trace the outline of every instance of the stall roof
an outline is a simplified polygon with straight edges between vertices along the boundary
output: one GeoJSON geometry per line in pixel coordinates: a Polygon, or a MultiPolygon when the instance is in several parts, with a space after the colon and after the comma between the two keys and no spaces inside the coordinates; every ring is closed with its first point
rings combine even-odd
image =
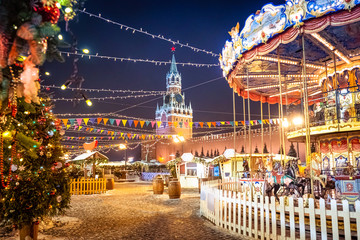
{"type": "Polygon", "coordinates": [[[91,152],[87,152],[80,155],[78,155],[78,156],[71,160],[69,161],[82,161],[88,159],[89,159],[95,155],[95,158],[98,159],[104,159],[108,160],[108,157],[101,153],[97,151],[93,151],[91,152]]]}

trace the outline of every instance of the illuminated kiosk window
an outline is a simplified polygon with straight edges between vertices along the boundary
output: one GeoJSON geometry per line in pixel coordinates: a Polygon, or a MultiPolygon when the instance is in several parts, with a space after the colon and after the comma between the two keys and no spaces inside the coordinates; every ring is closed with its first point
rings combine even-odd
{"type": "Polygon", "coordinates": [[[197,176],[197,163],[189,162],[191,163],[186,163],[186,168],[187,170],[186,175],[189,176],[197,176]]]}

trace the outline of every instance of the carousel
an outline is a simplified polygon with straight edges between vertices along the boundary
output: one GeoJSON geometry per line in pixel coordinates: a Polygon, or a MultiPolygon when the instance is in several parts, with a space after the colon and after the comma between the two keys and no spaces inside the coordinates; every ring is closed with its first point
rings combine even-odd
{"type": "MultiPolygon", "coordinates": [[[[306,169],[302,169],[296,161],[288,161],[283,153],[277,163],[267,156],[261,156],[268,185],[266,192],[275,195],[281,191],[285,194],[295,194],[300,197],[307,193],[311,197],[345,199],[353,203],[360,198],[360,51],[360,0],[287,0],[286,4],[277,6],[268,4],[247,19],[241,31],[238,23],[229,33],[232,38],[226,42],[219,59],[223,73],[233,91],[243,98],[244,110],[247,102],[247,120],[244,112],[244,133],[248,132],[250,159],[253,151],[251,144],[251,127],[252,113],[251,108],[255,106],[261,111],[261,130],[263,135],[263,119],[268,115],[276,113],[280,119],[277,133],[280,137],[279,146],[285,146],[285,139],[304,146],[306,169]],[[264,163],[272,161],[271,165],[264,163]]],[[[251,168],[251,163],[249,172],[254,172],[251,168]]],[[[251,179],[255,175],[250,174],[251,179]]]]}

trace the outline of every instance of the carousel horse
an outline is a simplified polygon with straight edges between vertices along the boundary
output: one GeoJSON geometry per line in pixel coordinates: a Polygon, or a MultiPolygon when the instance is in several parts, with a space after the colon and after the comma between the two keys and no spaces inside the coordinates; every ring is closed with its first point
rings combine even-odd
{"type": "Polygon", "coordinates": [[[297,178],[298,167],[296,162],[289,161],[286,165],[286,169],[284,171],[280,162],[276,162],[273,170],[268,176],[266,187],[266,193],[269,197],[272,193],[279,202],[278,194],[282,195],[297,194],[301,194],[300,188],[298,183],[297,178]]]}
{"type": "Polygon", "coordinates": [[[243,160],[243,173],[244,171],[243,177],[246,178],[250,177],[250,173],[249,172],[250,170],[249,165],[247,160],[243,160]]]}

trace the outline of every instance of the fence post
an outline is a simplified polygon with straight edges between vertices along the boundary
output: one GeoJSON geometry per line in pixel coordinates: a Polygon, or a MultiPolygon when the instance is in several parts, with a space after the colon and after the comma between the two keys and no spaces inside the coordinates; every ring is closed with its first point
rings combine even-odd
{"type": "Polygon", "coordinates": [[[215,223],[218,227],[220,224],[220,215],[219,217],[220,205],[219,203],[220,199],[220,191],[219,189],[215,189],[215,193],[216,193],[214,196],[215,201],[214,205],[215,215],[215,223]]]}
{"type": "Polygon", "coordinates": [[[272,230],[272,237],[273,239],[277,239],[277,231],[276,214],[276,201],[274,196],[271,196],[271,214],[272,230]]]}
{"type": "Polygon", "coordinates": [[[300,235],[300,239],[305,240],[305,227],[304,210],[304,202],[303,198],[299,198],[298,201],[299,218],[300,235]]]}
{"type": "Polygon", "coordinates": [[[293,197],[290,197],[289,200],[289,212],[290,228],[290,237],[291,239],[295,239],[295,230],[296,232],[295,227],[294,206],[294,201],[293,197]]]}
{"type": "Polygon", "coordinates": [[[325,200],[321,198],[319,201],[320,207],[320,213],[321,229],[321,238],[322,240],[326,240],[327,238],[327,234],[326,217],[326,213],[325,200]]]}
{"type": "Polygon", "coordinates": [[[356,219],[357,232],[357,236],[360,236],[360,202],[359,200],[355,202],[356,219]]]}
{"type": "Polygon", "coordinates": [[[280,217],[281,233],[281,239],[284,239],[286,237],[285,220],[285,208],[284,197],[280,197],[280,207],[279,205],[280,211],[280,217]]]}
{"type": "Polygon", "coordinates": [[[311,239],[317,240],[316,239],[316,230],[315,213],[314,202],[314,198],[310,198],[308,199],[309,203],[309,211],[310,227],[310,231],[311,239]]]}
{"type": "Polygon", "coordinates": [[[343,210],[343,214],[344,228],[345,240],[351,240],[351,236],[350,221],[350,217],[349,204],[347,200],[342,200],[343,210]]]}
{"type": "Polygon", "coordinates": [[[332,229],[333,239],[339,239],[338,224],[338,220],[337,205],[336,200],[332,199],[331,202],[331,211],[332,225],[332,229]]]}

